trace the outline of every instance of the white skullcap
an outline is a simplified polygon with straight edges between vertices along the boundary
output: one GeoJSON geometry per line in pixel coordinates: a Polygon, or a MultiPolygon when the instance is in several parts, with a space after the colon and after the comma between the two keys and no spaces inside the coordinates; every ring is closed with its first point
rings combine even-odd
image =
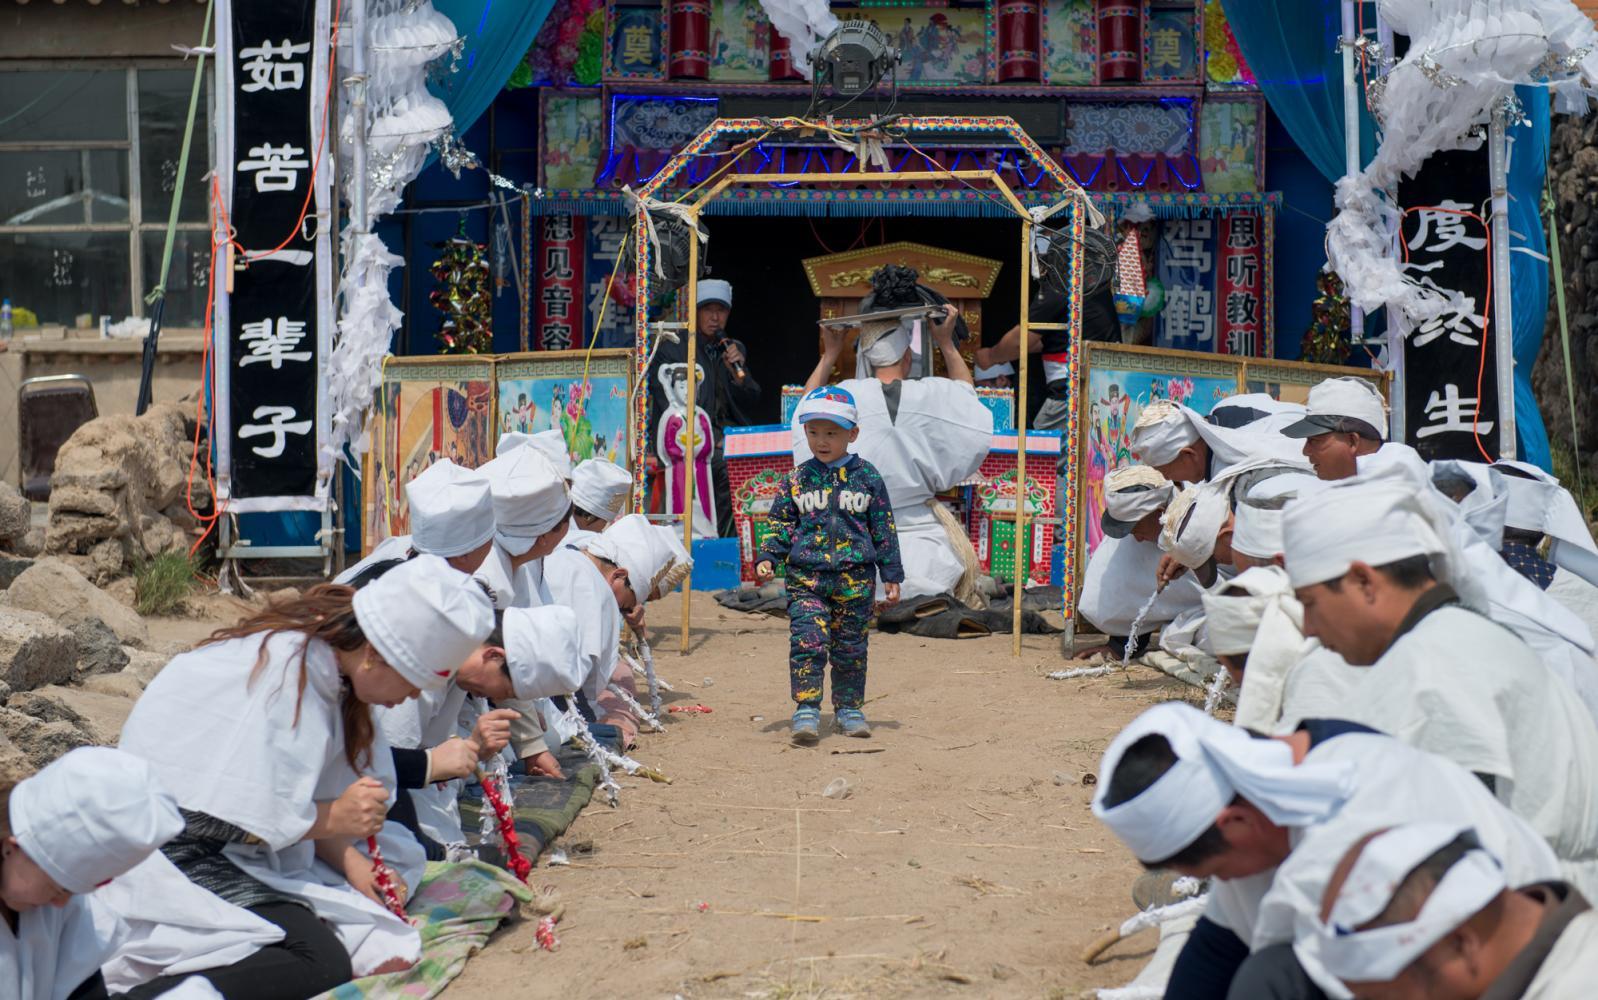
{"type": "Polygon", "coordinates": [[[465,555],[493,539],[495,519],[491,491],[487,477],[477,471],[464,468],[445,458],[435,462],[405,486],[412,526],[412,547],[418,552],[448,558],[465,555]]]}
{"type": "Polygon", "coordinates": [[[495,540],[513,556],[522,555],[531,549],[539,537],[554,528],[564,518],[570,507],[568,490],[558,471],[538,448],[528,445],[512,449],[482,466],[480,471],[489,477],[496,520],[495,540]]]}
{"type": "Polygon", "coordinates": [[[1440,940],[1470,920],[1508,887],[1502,864],[1481,846],[1471,848],[1445,872],[1411,921],[1359,931],[1355,929],[1377,918],[1389,905],[1408,875],[1434,854],[1472,830],[1455,824],[1417,823],[1387,829],[1367,842],[1349,871],[1325,922],[1316,920],[1312,934],[1300,934],[1293,948],[1312,977],[1325,985],[1329,976],[1340,982],[1376,983],[1392,981],[1440,940]]]}
{"type": "Polygon", "coordinates": [[[1230,512],[1225,487],[1214,484],[1199,484],[1186,487],[1170,502],[1161,518],[1160,548],[1170,554],[1186,568],[1195,569],[1205,564],[1213,555],[1215,542],[1230,512]]]}
{"type": "Polygon", "coordinates": [[[1308,642],[1303,635],[1303,611],[1285,571],[1275,566],[1250,568],[1231,580],[1218,581],[1214,588],[1201,596],[1205,614],[1205,646],[1212,655],[1248,655],[1233,725],[1248,729],[1273,732],[1281,718],[1287,675],[1306,656],[1308,642]]]}
{"type": "Polygon", "coordinates": [[[352,607],[366,639],[381,657],[415,687],[425,691],[441,691],[453,677],[457,669],[490,634],[494,625],[492,604],[480,586],[436,556],[421,555],[398,566],[355,593],[352,607]]]}
{"type": "Polygon", "coordinates": [[[643,514],[632,514],[618,520],[597,536],[586,541],[585,550],[626,570],[631,588],[639,604],[647,602],[658,591],[663,594],[676,587],[692,568],[692,560],[684,549],[673,528],[653,525],[643,514]]]}
{"type": "Polygon", "coordinates": [[[528,443],[546,456],[563,480],[570,481],[573,473],[573,465],[568,451],[563,432],[557,429],[551,429],[532,434],[528,443]]]}
{"type": "Polygon", "coordinates": [[[1495,552],[1501,549],[1509,499],[1504,477],[1494,468],[1483,463],[1459,460],[1439,460],[1429,463],[1434,484],[1440,479],[1462,480],[1471,484],[1471,491],[1457,502],[1459,512],[1468,526],[1495,552]]]}
{"type": "Polygon", "coordinates": [[[1306,438],[1333,432],[1357,433],[1368,438],[1385,441],[1387,428],[1387,408],[1381,395],[1370,380],[1353,376],[1344,376],[1324,380],[1312,388],[1308,395],[1305,417],[1281,430],[1284,435],[1294,438],[1306,438]]]}
{"type": "Polygon", "coordinates": [[[1363,481],[1355,478],[1291,501],[1284,511],[1282,530],[1286,569],[1295,588],[1341,578],[1356,560],[1375,567],[1418,555],[1434,556],[1449,553],[1451,548],[1437,532],[1416,488],[1397,481],[1363,481]]]}
{"type": "Polygon", "coordinates": [[[1286,473],[1263,480],[1256,484],[1236,507],[1232,545],[1235,552],[1260,560],[1270,560],[1283,553],[1282,528],[1283,508],[1276,503],[1321,490],[1326,485],[1316,477],[1299,473],[1286,473]],[[1249,501],[1259,501],[1269,506],[1260,506],[1249,501]]]}
{"type": "Polygon", "coordinates": [[[709,304],[722,304],[730,308],[732,304],[732,287],[729,282],[719,279],[708,279],[697,281],[697,299],[696,306],[701,306],[709,304]]]}
{"type": "Polygon", "coordinates": [[[1142,408],[1131,432],[1131,451],[1142,463],[1152,466],[1167,465],[1176,459],[1180,451],[1199,440],[1199,433],[1193,426],[1184,407],[1165,399],[1155,399],[1142,408]]]}
{"type": "Polygon", "coordinates": [[[570,498],[573,505],[590,514],[612,521],[622,515],[633,485],[633,475],[624,468],[605,459],[593,458],[580,463],[572,470],[570,498]]]}
{"type": "Polygon", "coordinates": [[[503,432],[496,443],[495,458],[502,457],[519,448],[532,443],[533,435],[520,432],[503,432]]]}
{"type": "Polygon", "coordinates": [[[173,796],[157,782],[145,760],[119,750],[99,747],[85,747],[70,751],[13,788],[8,814],[10,828],[21,849],[60,889],[82,895],[136,867],[152,852],[182,831],[185,825],[173,796]]]}
{"type": "Polygon", "coordinates": [[[503,631],[507,661],[515,697],[523,701],[574,693],[583,680],[583,668],[579,648],[579,628],[575,610],[564,606],[548,605],[535,608],[511,608],[504,612],[503,631]]]}
{"type": "Polygon", "coordinates": [[[1244,731],[1214,719],[1186,703],[1165,703],[1146,710],[1113,740],[1102,759],[1092,810],[1143,863],[1162,862],[1191,845],[1214,823],[1220,811],[1239,795],[1264,813],[1273,824],[1292,827],[1309,825],[1328,816],[1352,791],[1356,772],[1351,762],[1293,764],[1291,747],[1279,740],[1255,739],[1244,731]],[[1165,737],[1178,761],[1143,792],[1114,807],[1105,804],[1117,766],[1129,747],[1150,734],[1165,737]]]}
{"type": "Polygon", "coordinates": [[[988,367],[977,366],[973,374],[974,380],[981,381],[1015,374],[1015,366],[1008,362],[1002,362],[988,367]]]}
{"type": "Polygon", "coordinates": [[[1138,521],[1147,515],[1169,504],[1175,493],[1175,486],[1155,470],[1145,465],[1133,465],[1110,471],[1104,478],[1104,493],[1105,509],[1101,517],[1101,527],[1106,535],[1117,538],[1126,537],[1138,521]]]}

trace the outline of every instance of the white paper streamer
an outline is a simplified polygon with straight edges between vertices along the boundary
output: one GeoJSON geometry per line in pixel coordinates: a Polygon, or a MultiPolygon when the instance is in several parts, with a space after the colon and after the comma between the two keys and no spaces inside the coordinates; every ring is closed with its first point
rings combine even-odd
{"type": "Polygon", "coordinates": [[[808,56],[816,46],[840,25],[839,20],[831,10],[826,0],[759,0],[773,28],[788,40],[793,68],[807,80],[813,78],[808,56]]]}

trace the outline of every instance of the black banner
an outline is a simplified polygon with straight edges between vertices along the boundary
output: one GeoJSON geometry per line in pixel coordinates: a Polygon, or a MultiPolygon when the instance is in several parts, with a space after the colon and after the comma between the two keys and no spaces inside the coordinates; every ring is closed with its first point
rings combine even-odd
{"type": "Polygon", "coordinates": [[[1398,197],[1404,213],[1400,251],[1408,278],[1427,287],[1458,292],[1462,304],[1418,325],[1404,341],[1405,416],[1406,440],[1427,459],[1483,460],[1483,452],[1493,460],[1499,456],[1497,373],[1491,300],[1491,239],[1486,221],[1490,184],[1488,152],[1482,150],[1441,152],[1428,157],[1418,174],[1399,183],[1398,197]]]}
{"type": "Polygon", "coordinates": [[[231,495],[236,498],[303,496],[314,493],[317,472],[318,328],[318,272],[315,200],[305,209],[317,167],[317,142],[324,138],[319,112],[327,88],[315,85],[313,66],[325,40],[316,37],[317,0],[274,0],[270,3],[239,0],[231,5],[232,200],[229,220],[248,266],[236,272],[229,297],[231,469],[231,495]]]}

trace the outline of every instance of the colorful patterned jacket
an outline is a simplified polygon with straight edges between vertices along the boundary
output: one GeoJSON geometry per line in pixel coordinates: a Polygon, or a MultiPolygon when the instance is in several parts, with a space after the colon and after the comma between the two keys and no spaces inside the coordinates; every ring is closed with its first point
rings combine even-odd
{"type": "Polygon", "coordinates": [[[834,571],[875,565],[884,584],[903,582],[904,574],[888,492],[880,473],[868,462],[852,454],[847,462],[835,469],[812,457],[789,473],[784,490],[776,497],[767,520],[772,532],[761,545],[760,558],[812,571],[834,571]]]}

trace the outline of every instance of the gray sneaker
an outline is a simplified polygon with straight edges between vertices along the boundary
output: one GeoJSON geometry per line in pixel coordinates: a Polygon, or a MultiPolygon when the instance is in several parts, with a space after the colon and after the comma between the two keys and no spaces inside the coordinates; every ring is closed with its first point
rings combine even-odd
{"type": "Polygon", "coordinates": [[[791,740],[796,746],[813,746],[819,741],[820,711],[815,706],[802,705],[793,712],[791,724],[791,740]]]}
{"type": "Polygon", "coordinates": [[[837,730],[845,736],[859,738],[869,738],[872,734],[870,726],[862,711],[858,709],[847,708],[837,710],[835,714],[835,723],[837,730]]]}

